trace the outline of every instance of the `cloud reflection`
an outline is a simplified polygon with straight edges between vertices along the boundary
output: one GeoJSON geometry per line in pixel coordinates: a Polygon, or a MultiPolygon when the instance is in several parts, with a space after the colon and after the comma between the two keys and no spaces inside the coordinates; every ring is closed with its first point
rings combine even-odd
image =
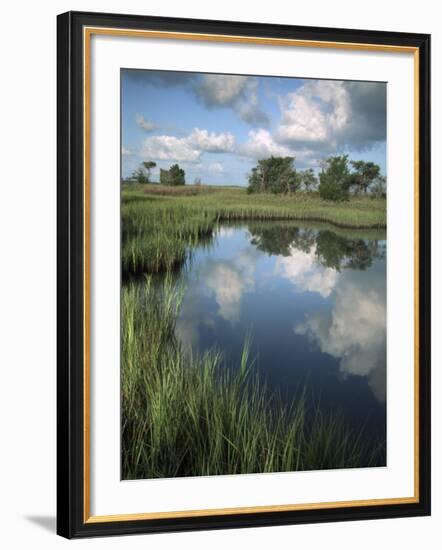
{"type": "Polygon", "coordinates": [[[208,263],[205,268],[200,274],[205,284],[205,290],[208,295],[214,297],[218,305],[218,313],[224,319],[234,324],[239,320],[241,301],[244,293],[253,291],[255,287],[255,282],[254,275],[259,254],[253,249],[246,249],[241,251],[234,261],[230,260],[215,260],[208,263]]]}
{"type": "Polygon", "coordinates": [[[339,279],[340,275],[337,269],[320,266],[316,259],[316,245],[313,245],[308,252],[303,251],[292,246],[290,248],[290,255],[286,256],[278,257],[276,264],[276,270],[278,274],[292,282],[299,291],[307,291],[319,293],[323,298],[327,298],[331,294],[339,279]]]}
{"type": "Polygon", "coordinates": [[[385,274],[381,272],[376,278],[372,272],[370,277],[355,277],[353,273],[348,272],[343,274],[332,297],[333,302],[332,309],[327,312],[318,312],[306,314],[304,322],[299,324],[294,327],[295,334],[308,336],[311,340],[316,342],[323,353],[326,353],[340,360],[339,367],[342,374],[368,377],[370,386],[377,399],[381,401],[385,400],[386,325],[385,286],[385,274]]]}

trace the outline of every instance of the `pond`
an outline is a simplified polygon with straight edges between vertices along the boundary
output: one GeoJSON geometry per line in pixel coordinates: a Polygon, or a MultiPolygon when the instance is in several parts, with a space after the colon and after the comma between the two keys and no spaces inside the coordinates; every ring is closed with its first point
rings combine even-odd
{"type": "Polygon", "coordinates": [[[374,442],[386,441],[386,248],[385,231],[337,229],[327,225],[272,222],[250,222],[245,224],[220,226],[210,244],[193,250],[192,258],[179,275],[185,289],[182,305],[176,328],[176,335],[187,353],[197,354],[216,347],[222,352],[225,368],[239,363],[245,340],[250,338],[250,357],[271,390],[279,392],[284,400],[290,401],[305,386],[311,406],[340,411],[348,425],[374,442]]]}

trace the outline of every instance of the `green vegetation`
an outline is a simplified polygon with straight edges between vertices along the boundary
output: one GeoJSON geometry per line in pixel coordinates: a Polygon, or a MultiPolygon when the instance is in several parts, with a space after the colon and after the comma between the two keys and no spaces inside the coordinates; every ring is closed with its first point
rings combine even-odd
{"type": "Polygon", "coordinates": [[[342,156],[333,156],[328,158],[325,162],[325,166],[320,175],[319,193],[321,198],[327,201],[343,201],[349,199],[349,191],[352,181],[348,163],[348,158],[347,154],[342,156]]]}
{"type": "Polygon", "coordinates": [[[271,157],[267,159],[259,160],[257,166],[253,168],[249,177],[248,193],[262,192],[281,193],[289,193],[297,191],[300,186],[300,181],[294,166],[294,157],[271,157]]]}
{"type": "Polygon", "coordinates": [[[150,276],[140,285],[129,284],[123,288],[122,305],[123,324],[122,339],[122,422],[123,478],[128,479],[305,470],[375,465],[381,448],[371,449],[363,443],[362,434],[353,434],[346,428],[340,415],[326,413],[318,408],[308,411],[304,393],[300,393],[290,407],[283,404],[279,396],[271,393],[250,360],[247,341],[239,364],[221,368],[222,355],[214,349],[200,357],[186,357],[175,337],[175,326],[183,290],[174,286],[170,276],[166,276],[162,284],[155,287],[150,276]]]}
{"type": "Polygon", "coordinates": [[[356,193],[363,193],[367,194],[369,188],[372,183],[380,177],[380,167],[372,162],[367,162],[360,160],[358,161],[351,161],[351,164],[354,170],[353,174],[351,176],[351,185],[356,188],[356,193]]]}
{"type": "Polygon", "coordinates": [[[303,186],[304,190],[308,192],[313,191],[317,188],[318,180],[312,168],[302,171],[298,172],[298,177],[300,185],[303,186]]]}
{"type": "Polygon", "coordinates": [[[376,198],[386,198],[386,177],[381,175],[377,177],[375,181],[371,187],[371,191],[372,195],[376,198]]]}
{"type": "Polygon", "coordinates": [[[327,222],[343,227],[370,228],[381,228],[386,226],[386,215],[385,200],[362,196],[352,196],[349,201],[332,203],[321,200],[318,193],[300,193],[289,195],[266,194],[262,193],[248,194],[246,189],[231,187],[187,186],[170,186],[124,184],[122,195],[122,266],[123,274],[157,273],[179,267],[191,253],[192,248],[201,243],[210,241],[213,231],[220,222],[248,220],[294,220],[327,222]]]}
{"type": "Polygon", "coordinates": [[[147,161],[141,163],[139,167],[133,172],[131,177],[131,181],[142,184],[146,184],[151,182],[151,170],[156,167],[156,163],[151,161],[147,161]]]}
{"type": "Polygon", "coordinates": [[[170,167],[170,170],[160,169],[160,184],[168,186],[178,186],[185,185],[185,171],[180,168],[178,164],[175,164],[170,167]]]}
{"type": "MultiPolygon", "coordinates": [[[[321,168],[318,191],[322,200],[335,202],[348,200],[351,193],[355,195],[362,194],[367,194],[369,189],[374,197],[385,197],[385,177],[380,175],[380,167],[372,162],[348,160],[348,155],[331,156],[320,162],[321,168]],[[349,170],[351,165],[353,171],[349,170]]],[[[272,157],[259,160],[256,166],[252,169],[248,179],[249,183],[248,188],[248,193],[295,193],[302,189],[307,192],[316,190],[319,181],[312,168],[302,171],[295,170],[295,157],[272,157]]]]}

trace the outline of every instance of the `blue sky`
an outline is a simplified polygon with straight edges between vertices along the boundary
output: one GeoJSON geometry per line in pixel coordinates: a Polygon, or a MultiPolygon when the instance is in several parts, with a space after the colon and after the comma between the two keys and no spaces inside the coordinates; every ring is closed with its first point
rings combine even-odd
{"type": "Polygon", "coordinates": [[[379,164],[384,175],[386,167],[386,83],[315,80],[307,79],[125,69],[121,70],[122,176],[127,177],[144,161],[152,160],[158,164],[153,173],[153,179],[158,180],[159,168],[168,168],[176,162],[186,171],[186,183],[193,183],[196,177],[206,184],[246,185],[248,173],[258,160],[271,156],[294,156],[297,169],[313,168],[317,172],[318,161],[332,154],[348,153],[350,158],[370,160],[379,164]]]}

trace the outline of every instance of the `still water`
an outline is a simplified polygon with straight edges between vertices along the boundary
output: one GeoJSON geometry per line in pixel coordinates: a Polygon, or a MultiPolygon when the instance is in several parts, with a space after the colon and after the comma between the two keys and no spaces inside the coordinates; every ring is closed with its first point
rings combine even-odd
{"type": "Polygon", "coordinates": [[[270,388],[281,393],[285,400],[290,400],[302,386],[307,385],[310,404],[341,411],[349,425],[358,431],[362,428],[368,438],[378,441],[386,441],[386,250],[385,232],[376,230],[338,230],[328,226],[291,224],[275,222],[250,223],[241,225],[224,225],[219,228],[211,244],[195,250],[191,261],[180,275],[186,288],[176,330],[177,337],[188,352],[199,353],[215,348],[223,352],[225,366],[238,364],[246,337],[251,337],[251,357],[270,388]]]}

